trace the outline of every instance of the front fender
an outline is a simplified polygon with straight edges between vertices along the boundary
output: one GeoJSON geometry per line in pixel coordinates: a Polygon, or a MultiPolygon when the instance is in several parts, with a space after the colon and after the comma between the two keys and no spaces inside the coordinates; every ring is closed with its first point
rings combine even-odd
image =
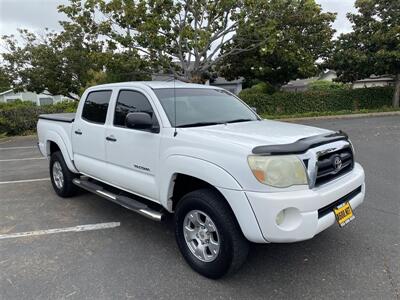
{"type": "Polygon", "coordinates": [[[217,165],[205,160],[185,155],[172,155],[167,157],[164,163],[160,173],[160,192],[159,198],[163,205],[169,209],[168,200],[172,195],[172,191],[176,174],[183,174],[200,179],[212,185],[217,188],[221,188],[235,190],[242,190],[241,185],[225,170],[217,165]]]}
{"type": "Polygon", "coordinates": [[[225,198],[232,209],[242,231],[246,238],[252,242],[265,243],[259,226],[253,211],[240,183],[226,170],[219,166],[211,162],[201,159],[189,156],[181,155],[172,155],[167,158],[160,173],[160,193],[159,198],[162,205],[172,213],[172,203],[171,198],[173,193],[174,183],[177,174],[183,174],[197,178],[206,182],[218,189],[225,198]]]}

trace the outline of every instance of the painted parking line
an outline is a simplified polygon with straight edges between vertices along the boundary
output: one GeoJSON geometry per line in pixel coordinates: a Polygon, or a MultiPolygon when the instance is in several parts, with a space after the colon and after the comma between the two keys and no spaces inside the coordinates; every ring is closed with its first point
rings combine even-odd
{"type": "Polygon", "coordinates": [[[0,160],[0,162],[6,162],[21,161],[36,160],[43,160],[48,158],[45,157],[37,157],[33,158],[26,158],[10,159],[4,159],[0,160]]]}
{"type": "Polygon", "coordinates": [[[22,146],[24,147],[20,146],[22,147],[6,147],[0,148],[0,150],[11,150],[26,149],[35,149],[38,147],[36,146],[22,146]]]}
{"type": "Polygon", "coordinates": [[[81,225],[73,227],[60,228],[54,229],[41,230],[26,232],[6,234],[0,234],[0,240],[7,239],[12,239],[17,238],[37,236],[53,234],[61,233],[74,232],[81,232],[97,230],[115,228],[120,226],[120,222],[111,222],[107,223],[101,223],[95,224],[81,225]]]}
{"type": "Polygon", "coordinates": [[[4,139],[0,139],[0,145],[2,145],[10,142],[14,140],[11,138],[6,139],[8,138],[2,138],[4,139]]]}
{"type": "Polygon", "coordinates": [[[5,184],[23,183],[35,182],[42,181],[47,181],[51,179],[49,178],[41,178],[37,179],[32,179],[22,180],[8,181],[4,181],[0,182],[0,185],[5,184]]]}

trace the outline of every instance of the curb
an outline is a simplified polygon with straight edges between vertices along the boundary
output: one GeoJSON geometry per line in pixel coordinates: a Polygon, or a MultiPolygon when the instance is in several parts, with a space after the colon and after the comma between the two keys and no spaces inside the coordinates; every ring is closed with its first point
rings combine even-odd
{"type": "Polygon", "coordinates": [[[320,120],[341,119],[351,119],[355,118],[374,117],[396,116],[400,116],[400,111],[392,111],[390,112],[384,112],[362,113],[356,114],[334,115],[324,116],[306,117],[294,118],[290,118],[274,119],[276,120],[289,122],[291,121],[320,120]]]}
{"type": "Polygon", "coordinates": [[[18,140],[28,139],[33,138],[37,138],[37,135],[35,134],[30,134],[32,135],[15,136],[7,136],[0,138],[0,145],[3,144],[13,141],[18,140]]]}

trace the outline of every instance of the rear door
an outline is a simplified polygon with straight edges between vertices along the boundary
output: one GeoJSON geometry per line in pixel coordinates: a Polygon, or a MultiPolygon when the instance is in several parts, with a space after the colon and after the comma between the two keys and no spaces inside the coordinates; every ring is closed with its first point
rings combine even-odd
{"type": "Polygon", "coordinates": [[[151,200],[158,201],[158,190],[156,184],[156,175],[158,172],[159,156],[160,134],[154,130],[133,129],[125,127],[125,121],[126,115],[130,112],[144,112],[149,114],[153,118],[153,128],[159,128],[159,122],[150,98],[145,91],[134,89],[119,90],[115,103],[113,120],[108,125],[106,131],[106,146],[107,160],[109,164],[107,170],[108,182],[146,198],[151,200]]]}
{"type": "Polygon", "coordinates": [[[105,135],[105,127],[110,99],[112,94],[112,90],[98,90],[90,92],[87,96],[86,99],[73,124],[72,135],[72,140],[74,156],[74,162],[78,170],[84,174],[100,179],[104,179],[105,168],[107,164],[106,162],[105,135]]]}

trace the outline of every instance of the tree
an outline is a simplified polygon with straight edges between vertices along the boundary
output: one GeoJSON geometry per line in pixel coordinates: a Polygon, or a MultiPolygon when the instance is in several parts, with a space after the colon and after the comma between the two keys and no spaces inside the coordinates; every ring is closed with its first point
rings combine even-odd
{"type": "Polygon", "coordinates": [[[331,41],[334,31],[331,26],[336,14],[322,12],[320,5],[316,4],[314,0],[270,0],[268,1],[260,1],[257,8],[258,12],[257,19],[263,20],[264,26],[257,26],[253,18],[246,21],[239,26],[237,34],[230,44],[224,47],[222,53],[228,52],[233,48],[244,48],[249,46],[254,39],[259,40],[264,36],[264,41],[251,51],[245,52],[223,60],[218,68],[224,77],[231,79],[243,76],[249,81],[256,79],[267,82],[277,87],[293,79],[314,76],[318,71],[317,61],[326,58],[331,48],[331,41]]]}
{"type": "Polygon", "coordinates": [[[8,77],[13,79],[12,84],[15,90],[27,90],[39,93],[46,92],[54,95],[59,94],[67,96],[73,99],[79,99],[79,95],[91,84],[148,78],[148,76],[135,74],[136,70],[146,71],[147,63],[141,58],[136,50],[132,49],[123,52],[112,47],[100,38],[100,31],[93,28],[88,29],[93,23],[89,18],[91,14],[89,0],[83,7],[80,1],[74,0],[73,14],[81,22],[64,21],[60,22],[63,28],[61,32],[50,32],[46,30],[44,34],[37,34],[24,30],[19,30],[21,43],[13,36],[3,36],[4,47],[9,51],[2,54],[4,69],[8,77]]]}
{"type": "Polygon", "coordinates": [[[8,90],[11,89],[11,81],[4,69],[5,68],[0,67],[0,93],[8,90]]]}
{"type": "Polygon", "coordinates": [[[383,75],[390,74],[395,76],[395,91],[393,97],[393,107],[399,107],[400,87],[400,2],[387,0],[358,0],[354,3],[359,13],[352,14],[348,14],[348,19],[353,23],[353,31],[349,33],[340,35],[336,42],[332,56],[328,63],[329,67],[336,70],[338,75],[338,79],[343,82],[349,82],[367,77],[371,75],[383,75]]]}
{"type": "Polygon", "coordinates": [[[110,46],[124,49],[135,50],[139,52],[143,58],[155,63],[154,67],[173,73],[181,80],[188,81],[202,82],[208,71],[220,61],[226,57],[235,55],[254,48],[253,43],[243,47],[233,47],[221,54],[220,49],[232,40],[239,25],[246,18],[252,18],[254,12],[253,8],[258,1],[252,0],[245,1],[227,0],[214,1],[210,0],[140,0],[136,1],[120,0],[98,0],[88,1],[83,9],[84,18],[79,11],[81,7],[79,0],[72,0],[69,6],[61,6],[61,11],[67,14],[71,21],[91,32],[100,30],[103,36],[107,37],[110,46]],[[102,12],[102,16],[98,16],[98,12],[102,12]]]}
{"type": "Polygon", "coordinates": [[[25,30],[20,30],[20,36],[25,43],[21,46],[13,36],[4,36],[3,39],[8,50],[8,52],[2,54],[7,72],[13,80],[13,85],[15,90],[25,90],[33,91],[38,93],[47,92],[54,95],[59,94],[67,96],[73,99],[78,99],[80,92],[80,88],[85,85],[88,80],[88,70],[93,69],[100,70],[100,66],[96,62],[94,53],[99,50],[98,45],[85,43],[83,37],[71,32],[65,31],[61,33],[56,33],[48,32],[44,35],[40,36],[25,30]]]}

